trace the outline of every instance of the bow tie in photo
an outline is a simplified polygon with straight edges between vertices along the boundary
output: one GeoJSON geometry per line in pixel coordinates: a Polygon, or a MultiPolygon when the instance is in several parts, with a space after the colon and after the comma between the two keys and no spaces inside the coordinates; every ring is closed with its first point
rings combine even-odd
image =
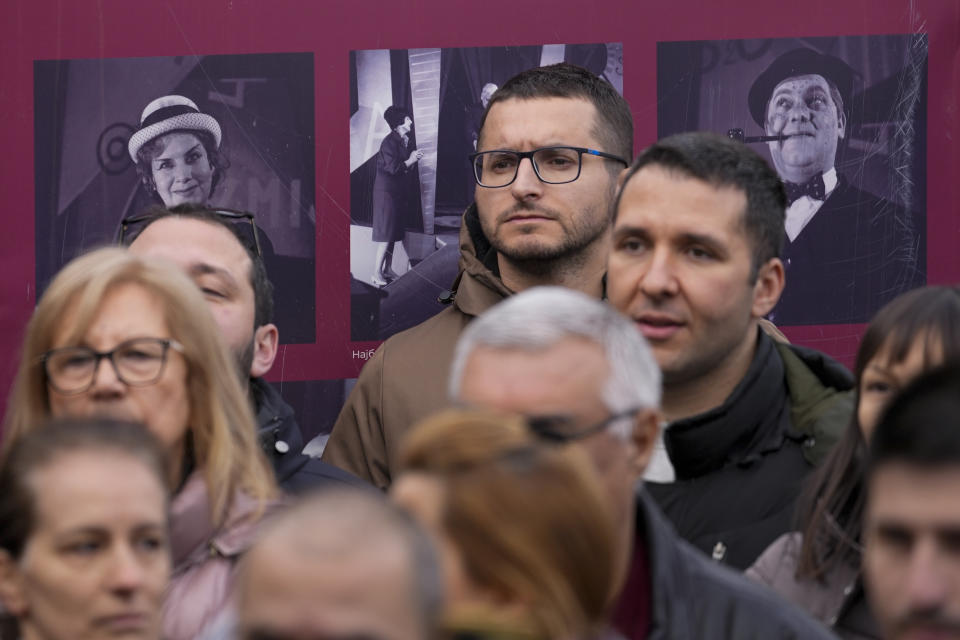
{"type": "Polygon", "coordinates": [[[808,196],[815,200],[825,200],[825,186],[822,173],[818,173],[804,183],[800,184],[785,181],[784,184],[786,190],[788,202],[788,206],[792,204],[798,199],[803,196],[808,196]]]}

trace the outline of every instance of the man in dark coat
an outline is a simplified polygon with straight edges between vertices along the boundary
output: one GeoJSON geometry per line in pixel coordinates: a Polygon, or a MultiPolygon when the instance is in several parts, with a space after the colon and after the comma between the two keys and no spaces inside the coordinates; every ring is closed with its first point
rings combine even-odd
{"type": "Polygon", "coordinates": [[[610,621],[619,633],[631,640],[709,640],[812,639],[832,637],[825,628],[765,588],[716,563],[679,538],[644,488],[637,486],[654,454],[659,430],[660,374],[652,351],[632,322],[605,303],[562,287],[537,287],[513,296],[485,312],[463,331],[454,354],[449,393],[456,402],[526,415],[533,430],[547,441],[581,449],[594,463],[609,500],[615,524],[617,563],[615,591],[619,594],[610,621]]]}
{"type": "Polygon", "coordinates": [[[180,266],[196,283],[203,293],[228,347],[236,359],[239,373],[249,384],[249,393],[259,427],[259,437],[263,450],[274,469],[278,483],[286,492],[297,493],[327,483],[367,486],[350,474],[302,453],[304,442],[293,411],[276,390],[262,378],[270,369],[277,354],[279,335],[276,325],[272,323],[273,303],[272,288],[253,235],[253,219],[235,226],[213,210],[193,205],[181,205],[170,210],[160,208],[149,210],[128,249],[134,253],[166,259],[180,266]],[[251,230],[247,239],[243,229],[251,230]]]}
{"type": "Polygon", "coordinates": [[[850,420],[852,375],[823,354],[775,341],[758,327],[762,318],[776,305],[784,286],[784,267],[778,255],[782,244],[785,194],[778,176],[760,156],[743,144],[715,134],[685,133],[663,139],[642,152],[624,178],[615,206],[613,244],[607,271],[607,292],[611,304],[632,318],[651,346],[663,374],[663,411],[669,423],[663,436],[675,476],[648,483],[648,490],[683,537],[715,559],[742,570],[749,566],[770,543],[791,529],[794,504],[805,476],[821,461],[850,420]]]}
{"type": "Polygon", "coordinates": [[[843,60],[801,47],[778,56],[751,86],[748,98],[752,118],[770,135],[781,138],[768,143],[772,160],[787,189],[786,233],[788,239],[783,254],[788,286],[770,317],[779,325],[866,322],[876,310],[903,291],[924,284],[924,265],[919,263],[917,238],[910,210],[859,189],[835,169],[838,143],[850,134],[850,109],[855,73],[843,60]]]}

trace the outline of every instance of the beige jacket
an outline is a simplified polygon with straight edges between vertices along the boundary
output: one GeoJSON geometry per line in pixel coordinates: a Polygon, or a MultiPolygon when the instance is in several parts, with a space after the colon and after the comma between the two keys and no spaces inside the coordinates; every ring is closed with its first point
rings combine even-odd
{"type": "Polygon", "coordinates": [[[388,488],[397,466],[397,447],[403,435],[412,425],[447,406],[447,384],[453,352],[461,332],[472,319],[512,293],[478,256],[487,255],[491,248],[480,230],[475,204],[465,212],[460,234],[460,272],[453,286],[455,296],[452,305],[420,324],[393,336],[384,342],[364,367],[335,424],[322,457],[324,461],[344,469],[382,489],[388,488]]]}

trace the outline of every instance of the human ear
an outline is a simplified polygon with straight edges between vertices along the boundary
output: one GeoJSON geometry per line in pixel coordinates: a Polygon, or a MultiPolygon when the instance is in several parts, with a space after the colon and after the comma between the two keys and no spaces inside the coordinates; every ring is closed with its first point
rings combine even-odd
{"type": "Polygon", "coordinates": [[[759,318],[766,316],[774,307],[779,300],[785,285],[785,271],[782,261],[778,258],[772,258],[759,268],[753,292],[752,317],[759,318]]]}
{"type": "Polygon", "coordinates": [[[257,328],[254,333],[254,346],[253,357],[251,365],[250,376],[254,378],[258,378],[263,376],[270,370],[277,354],[279,337],[277,326],[271,323],[267,323],[257,328]]]}
{"type": "Polygon", "coordinates": [[[837,121],[838,134],[838,138],[843,139],[845,136],[846,116],[842,109],[838,109],[837,112],[838,116],[837,121]]]}
{"type": "Polygon", "coordinates": [[[635,417],[631,437],[631,442],[634,450],[631,462],[632,468],[639,478],[646,470],[654,451],[659,435],[662,416],[657,409],[642,409],[635,417]]]}
{"type": "Polygon", "coordinates": [[[19,568],[16,562],[11,556],[7,550],[0,549],[0,602],[5,610],[17,617],[24,615],[27,610],[26,600],[23,594],[22,580],[19,568]]]}

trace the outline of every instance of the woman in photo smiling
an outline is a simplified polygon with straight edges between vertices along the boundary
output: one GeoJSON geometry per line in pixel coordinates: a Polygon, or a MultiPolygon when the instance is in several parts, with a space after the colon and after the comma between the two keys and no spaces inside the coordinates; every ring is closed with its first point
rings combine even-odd
{"type": "Polygon", "coordinates": [[[147,105],[142,114],[139,128],[128,141],[128,150],[146,189],[156,195],[167,208],[186,203],[205,205],[209,202],[213,192],[222,179],[229,163],[220,151],[221,129],[217,120],[208,114],[202,113],[194,102],[183,96],[169,95],[158,98],[147,105]]]}

